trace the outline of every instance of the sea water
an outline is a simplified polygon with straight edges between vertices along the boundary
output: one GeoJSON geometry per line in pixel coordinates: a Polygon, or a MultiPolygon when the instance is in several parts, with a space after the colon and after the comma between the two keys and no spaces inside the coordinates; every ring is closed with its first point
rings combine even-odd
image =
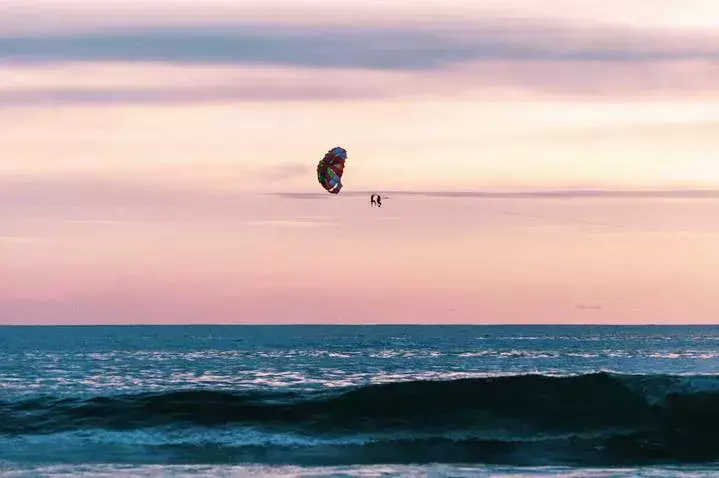
{"type": "Polygon", "coordinates": [[[0,470],[6,476],[198,476],[538,476],[708,476],[719,474],[719,326],[203,326],[94,326],[0,327],[0,470]]]}

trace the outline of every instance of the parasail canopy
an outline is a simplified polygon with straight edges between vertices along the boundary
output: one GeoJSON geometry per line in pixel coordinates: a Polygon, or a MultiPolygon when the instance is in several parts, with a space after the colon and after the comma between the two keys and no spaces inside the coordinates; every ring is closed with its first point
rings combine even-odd
{"type": "Polygon", "coordinates": [[[347,157],[347,153],[344,148],[337,146],[326,153],[324,157],[317,165],[317,174],[318,180],[324,189],[333,194],[338,194],[342,187],[341,181],[344,170],[345,161],[347,157]]]}

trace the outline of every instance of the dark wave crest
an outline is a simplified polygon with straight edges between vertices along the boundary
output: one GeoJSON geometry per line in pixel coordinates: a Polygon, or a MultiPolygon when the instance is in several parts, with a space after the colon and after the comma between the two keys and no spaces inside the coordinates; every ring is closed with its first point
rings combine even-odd
{"type": "Polygon", "coordinates": [[[256,461],[341,464],[346,463],[468,462],[533,464],[550,462],[571,464],[706,462],[719,460],[719,377],[624,376],[600,373],[573,377],[551,377],[539,375],[436,381],[421,381],[372,385],[332,392],[295,393],[184,391],[84,398],[56,399],[49,397],[13,402],[0,402],[0,435],[16,437],[91,430],[132,431],[142,429],[175,429],[206,430],[248,427],[269,434],[288,434],[308,438],[305,445],[251,444],[173,443],[172,439],[153,445],[199,460],[256,461]]]}

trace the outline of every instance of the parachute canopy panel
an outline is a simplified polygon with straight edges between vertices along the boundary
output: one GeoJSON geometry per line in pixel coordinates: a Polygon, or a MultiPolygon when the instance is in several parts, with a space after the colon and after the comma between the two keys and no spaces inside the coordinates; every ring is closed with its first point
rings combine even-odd
{"type": "Polygon", "coordinates": [[[341,181],[344,169],[345,161],[347,157],[347,153],[345,149],[338,146],[327,152],[322,160],[318,163],[317,170],[317,174],[318,180],[324,189],[333,194],[338,194],[342,187],[341,181]]]}

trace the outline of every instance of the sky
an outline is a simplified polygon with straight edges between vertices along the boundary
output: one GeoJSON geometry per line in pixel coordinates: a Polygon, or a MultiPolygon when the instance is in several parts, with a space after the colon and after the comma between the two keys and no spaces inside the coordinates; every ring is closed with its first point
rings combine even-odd
{"type": "Polygon", "coordinates": [[[715,256],[715,197],[692,197],[691,190],[719,189],[719,7],[714,0],[441,0],[242,0],[108,0],[101,2],[54,0],[0,0],[0,323],[301,322],[712,322],[719,308],[710,291],[717,278],[705,269],[715,256]],[[326,151],[339,144],[349,150],[342,197],[319,196],[314,166],[326,151]],[[679,197],[591,197],[580,191],[679,191],[679,197]],[[528,197],[446,196],[456,192],[533,191],[528,197]],[[368,208],[365,191],[381,191],[390,196],[382,210],[368,208]],[[574,191],[560,196],[542,196],[547,191],[574,191]]]}

